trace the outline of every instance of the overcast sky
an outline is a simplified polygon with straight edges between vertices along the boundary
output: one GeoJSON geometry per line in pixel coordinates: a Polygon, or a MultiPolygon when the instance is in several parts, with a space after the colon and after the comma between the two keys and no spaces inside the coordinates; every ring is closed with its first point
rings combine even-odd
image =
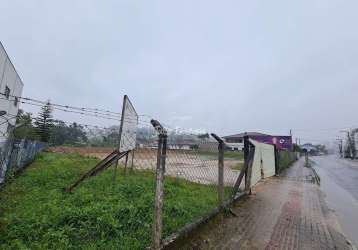
{"type": "MultiPolygon", "coordinates": [[[[123,94],[128,94],[140,114],[147,114],[174,127],[193,128],[204,128],[222,135],[248,131],[258,131],[286,135],[293,128],[294,137],[302,137],[304,141],[333,140],[341,128],[358,126],[357,106],[358,82],[358,2],[354,0],[249,1],[134,1],[114,1],[64,0],[58,1],[2,0],[0,6],[0,39],[12,60],[25,85],[23,95],[53,102],[108,109],[120,112],[123,94]]],[[[69,114],[55,114],[68,121],[75,120],[92,124],[111,125],[108,121],[78,118],[69,114]]],[[[33,107],[21,106],[26,110],[37,111],[33,107]]]]}

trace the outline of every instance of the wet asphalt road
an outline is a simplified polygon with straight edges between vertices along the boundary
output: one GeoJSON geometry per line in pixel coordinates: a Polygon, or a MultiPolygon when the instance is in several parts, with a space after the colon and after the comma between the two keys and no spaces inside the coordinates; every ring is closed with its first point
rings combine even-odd
{"type": "Polygon", "coordinates": [[[353,161],[346,159],[341,159],[334,155],[326,156],[312,157],[312,159],[315,163],[314,167],[320,176],[321,178],[321,189],[326,196],[326,201],[329,207],[334,210],[335,215],[336,215],[344,233],[357,247],[358,245],[358,161],[353,161]]]}

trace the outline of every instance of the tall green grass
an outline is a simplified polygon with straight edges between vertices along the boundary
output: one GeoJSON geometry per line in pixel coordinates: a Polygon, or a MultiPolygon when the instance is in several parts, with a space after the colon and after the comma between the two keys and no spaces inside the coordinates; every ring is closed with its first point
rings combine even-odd
{"type": "Polygon", "coordinates": [[[279,170],[280,172],[289,167],[297,160],[293,152],[285,151],[279,151],[279,170]]]}
{"type": "MultiPolygon", "coordinates": [[[[155,179],[153,172],[137,171],[127,173],[126,177],[120,172],[115,183],[113,181],[113,171],[109,169],[84,182],[70,194],[63,192],[63,188],[74,182],[80,175],[97,163],[98,159],[85,157],[73,154],[42,153],[30,167],[20,176],[8,184],[0,193],[0,249],[143,249],[151,245],[151,232],[153,213],[155,179]]],[[[215,207],[217,203],[217,193],[214,187],[166,177],[165,186],[164,221],[164,235],[167,236],[215,207]]]]}

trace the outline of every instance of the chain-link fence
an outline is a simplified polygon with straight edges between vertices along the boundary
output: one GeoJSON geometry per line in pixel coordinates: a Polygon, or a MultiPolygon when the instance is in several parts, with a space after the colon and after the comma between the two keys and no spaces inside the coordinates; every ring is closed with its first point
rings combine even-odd
{"type": "Polygon", "coordinates": [[[5,180],[7,169],[8,169],[9,161],[11,155],[11,151],[13,147],[13,138],[11,137],[3,137],[1,138],[0,147],[0,183],[3,183],[5,180]]]}
{"type": "Polygon", "coordinates": [[[238,152],[225,155],[225,149],[223,141],[216,140],[212,137],[189,133],[182,130],[166,128],[161,126],[159,122],[153,121],[151,122],[156,129],[157,139],[156,143],[140,149],[136,149],[134,160],[134,169],[143,169],[143,165],[147,165],[154,166],[156,176],[155,183],[154,213],[152,246],[157,249],[168,243],[175,238],[182,229],[193,223],[201,220],[214,211],[223,207],[225,203],[233,198],[233,191],[243,165],[243,154],[238,152]],[[151,164],[148,164],[149,159],[151,159],[151,164]]]}
{"type": "Polygon", "coordinates": [[[161,127],[159,122],[152,121],[152,124],[142,122],[136,132],[135,138],[122,134],[122,148],[131,149],[121,152],[115,148],[110,154],[101,154],[102,161],[85,173],[71,186],[66,190],[76,192],[75,188],[84,180],[99,174],[103,170],[113,176],[113,184],[117,193],[121,198],[121,209],[125,210],[130,205],[132,211],[130,217],[131,222],[128,226],[126,238],[141,239],[141,247],[151,246],[158,248],[171,239],[182,229],[188,225],[205,217],[212,212],[221,208],[233,198],[233,190],[244,164],[243,152],[225,151],[224,142],[220,143],[208,134],[204,135],[181,130],[161,127]],[[135,144],[135,149],[129,146],[135,144]]]}
{"type": "Polygon", "coordinates": [[[287,168],[299,158],[299,156],[297,152],[294,152],[286,150],[280,150],[277,152],[278,164],[278,171],[280,172],[286,169],[287,168]]]}
{"type": "Polygon", "coordinates": [[[0,173],[0,183],[4,182],[7,174],[10,174],[18,172],[29,164],[33,161],[37,153],[38,153],[48,146],[45,143],[23,139],[16,139],[12,137],[14,136],[10,136],[1,144],[0,151],[1,170],[0,173]]]}
{"type": "MultiPolygon", "coordinates": [[[[158,249],[168,244],[193,225],[197,225],[232,202],[237,195],[249,190],[256,182],[253,177],[262,176],[269,177],[275,167],[273,146],[256,146],[245,137],[245,152],[227,150],[221,138],[213,134],[191,133],[193,132],[161,126],[159,122],[153,120],[149,123],[141,122],[136,131],[130,130],[131,135],[122,134],[121,149],[115,148],[110,149],[81,147],[75,148],[57,147],[49,151],[63,153],[55,155],[48,154],[42,155],[42,166],[32,171],[33,175],[45,182],[50,178],[52,184],[46,187],[57,195],[45,199],[62,199],[54,201],[49,200],[48,204],[64,203],[67,207],[66,213],[57,214],[58,221],[54,220],[50,226],[63,231],[63,221],[70,221],[66,226],[74,229],[63,233],[66,237],[80,239],[93,233],[94,224],[99,231],[94,237],[98,248],[110,248],[121,242],[133,249],[142,249],[151,246],[158,249]],[[46,171],[46,180],[42,180],[41,174],[36,175],[36,171],[46,171]],[[59,194],[59,187],[64,188],[72,194],[59,194]],[[74,216],[74,210],[82,214],[74,216]]],[[[15,140],[7,161],[11,169],[17,171],[30,162],[36,153],[44,148],[44,144],[22,140],[15,140]]],[[[80,247],[82,243],[71,243],[75,247],[80,247]]],[[[39,210],[39,214],[47,212],[39,210]]]]}

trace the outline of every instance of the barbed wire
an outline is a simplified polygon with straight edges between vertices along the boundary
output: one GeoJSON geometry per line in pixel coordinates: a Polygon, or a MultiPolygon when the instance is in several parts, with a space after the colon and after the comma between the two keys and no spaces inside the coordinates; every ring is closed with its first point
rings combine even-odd
{"type": "MultiPolygon", "coordinates": [[[[121,115],[121,113],[103,109],[95,108],[82,107],[78,107],[70,105],[66,105],[54,103],[50,103],[54,106],[55,106],[72,109],[81,110],[89,110],[99,112],[105,112],[110,114],[121,115]]],[[[13,97],[16,98],[25,100],[30,101],[36,102],[42,104],[46,104],[50,101],[44,101],[33,98],[27,97],[18,96],[9,94],[3,93],[0,92],[0,95],[13,97]]]]}
{"type": "MultiPolygon", "coordinates": [[[[89,113],[77,111],[69,110],[64,109],[56,107],[51,107],[55,110],[61,111],[69,113],[73,113],[81,115],[90,117],[94,117],[103,119],[119,121],[120,122],[121,121],[121,117],[117,117],[106,115],[107,116],[96,114],[98,113],[89,113]]],[[[137,119],[132,119],[127,117],[126,116],[125,121],[131,121],[135,122],[136,121],[144,123],[149,123],[149,121],[141,119],[135,120],[137,119]]],[[[39,107],[42,107],[43,105],[37,103],[33,103],[24,101],[19,101],[19,103],[21,103],[39,107]]],[[[0,99],[10,101],[15,101],[5,98],[1,98],[0,96],[0,99]]],[[[142,115],[142,117],[147,117],[147,115],[142,115]]],[[[52,103],[49,104],[52,105],[52,103]]]]}
{"type": "MultiPolygon", "coordinates": [[[[41,104],[41,106],[45,105],[49,103],[54,107],[58,107],[63,109],[67,109],[71,110],[71,109],[79,111],[84,112],[95,114],[120,118],[121,114],[120,112],[116,112],[108,110],[96,108],[80,107],[76,107],[76,106],[54,103],[50,101],[44,101],[33,98],[13,95],[0,92],[0,95],[4,96],[7,98],[0,98],[1,99],[11,101],[18,101],[22,103],[28,103],[26,104],[34,103],[41,104]],[[10,99],[7,97],[13,97],[15,99],[10,99]],[[19,100],[24,100],[22,101],[19,100]]],[[[137,116],[151,118],[151,116],[145,114],[141,114],[137,116]]]]}

